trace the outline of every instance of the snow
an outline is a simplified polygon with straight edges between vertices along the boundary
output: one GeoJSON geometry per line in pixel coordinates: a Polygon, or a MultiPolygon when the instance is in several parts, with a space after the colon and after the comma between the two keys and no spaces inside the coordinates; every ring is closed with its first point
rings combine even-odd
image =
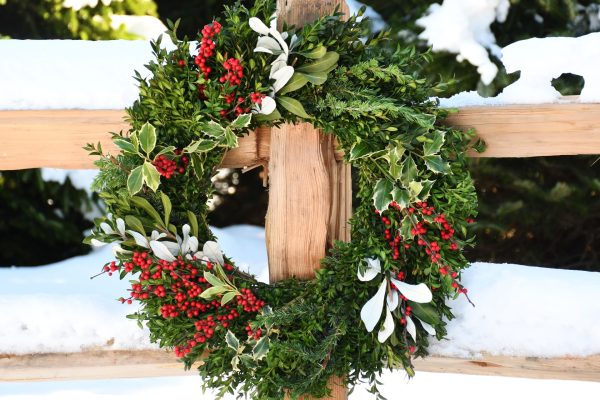
{"type": "Polygon", "coordinates": [[[54,181],[63,184],[68,177],[73,186],[78,189],[83,189],[91,193],[90,187],[93,180],[97,175],[99,171],[94,169],[88,169],[74,170],[50,168],[42,168],[41,172],[43,181],[54,181]]]}
{"type": "Polygon", "coordinates": [[[106,6],[110,5],[111,1],[124,1],[122,0],[63,0],[63,7],[67,8],[71,8],[76,11],[82,8],[87,7],[96,7],[100,1],[106,6]]]}
{"type": "Polygon", "coordinates": [[[490,84],[498,72],[497,66],[490,60],[487,50],[489,49],[492,54],[499,57],[500,51],[490,27],[494,21],[505,22],[510,4],[509,0],[444,0],[442,4],[431,4],[426,15],[417,20],[417,24],[425,29],[418,38],[425,39],[434,51],[446,51],[457,54],[457,61],[466,60],[476,67],[484,84],[490,84]]]}
{"type": "MultiPolygon", "coordinates": [[[[600,303],[596,301],[600,288],[600,273],[547,269],[505,264],[474,263],[463,275],[463,281],[477,307],[472,307],[462,296],[450,303],[457,317],[448,324],[448,340],[432,343],[432,354],[463,357],[475,357],[482,354],[552,357],[600,354],[600,319],[592,317],[600,314],[600,303]]],[[[118,349],[151,348],[146,331],[139,330],[134,320],[126,320],[123,316],[136,310],[135,305],[122,305],[115,299],[126,293],[127,283],[115,277],[104,276],[90,280],[112,256],[109,249],[103,249],[86,256],[78,257],[45,267],[0,269],[0,306],[4,311],[0,317],[0,353],[17,353],[79,351],[86,348],[118,349]]],[[[258,276],[261,281],[268,281],[268,270],[263,228],[242,225],[214,230],[223,249],[243,269],[258,276]]]]}
{"type": "MultiPolygon", "coordinates": [[[[595,382],[544,380],[453,374],[440,374],[417,371],[416,377],[408,381],[401,371],[383,373],[380,389],[385,397],[391,400],[402,398],[411,399],[444,399],[452,395],[463,400],[478,400],[482,399],[493,400],[537,398],[547,400],[582,399],[591,399],[600,389],[600,384],[595,382]]],[[[117,380],[8,383],[0,383],[0,400],[129,400],[133,398],[146,400],[183,399],[196,399],[211,400],[215,398],[213,392],[201,393],[201,379],[197,376],[137,379],[123,379],[117,380]]],[[[368,386],[364,384],[358,386],[349,397],[350,400],[374,400],[373,395],[367,392],[368,386]]],[[[233,400],[236,396],[228,395],[224,400],[233,400]]]]}
{"type": "Polygon", "coordinates": [[[520,79],[505,88],[498,96],[491,98],[483,98],[473,91],[459,93],[447,99],[440,99],[440,106],[445,107],[463,107],[481,105],[523,104],[536,104],[565,102],[560,93],[553,88],[551,84],[552,79],[557,78],[564,73],[570,73],[583,76],[585,84],[577,101],[584,103],[600,102],[600,72],[597,67],[600,63],[600,31],[576,38],[564,37],[540,38],[532,38],[516,42],[507,46],[502,49],[502,61],[508,73],[520,71],[520,79]]]}
{"type": "Polygon", "coordinates": [[[139,71],[145,78],[149,73],[144,66],[152,57],[150,44],[146,41],[101,41],[53,40],[0,40],[0,109],[121,109],[129,106],[138,98],[138,89],[133,78],[134,69],[139,71]],[[43,60],[44,69],[40,71],[39,64],[30,62],[32,55],[35,59],[43,60]]]}
{"type": "Polygon", "coordinates": [[[116,15],[111,15],[111,25],[113,29],[117,29],[123,24],[128,33],[134,34],[146,40],[155,39],[162,34],[164,34],[167,28],[158,18],[151,16],[116,15]]]}
{"type": "MultiPolygon", "coordinates": [[[[385,29],[387,25],[380,14],[374,10],[371,6],[367,6],[365,10],[364,17],[366,17],[370,20],[372,30],[376,32],[385,29]]],[[[356,0],[346,0],[346,3],[349,9],[350,15],[356,14],[359,10],[364,4],[356,0]]]]}

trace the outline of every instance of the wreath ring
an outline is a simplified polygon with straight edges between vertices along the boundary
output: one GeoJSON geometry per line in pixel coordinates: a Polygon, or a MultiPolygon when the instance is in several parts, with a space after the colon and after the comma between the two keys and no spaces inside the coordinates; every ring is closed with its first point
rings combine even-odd
{"type": "Polygon", "coordinates": [[[141,97],[127,110],[132,129],[112,136],[121,152],[116,155],[104,154],[100,145],[87,145],[101,171],[94,184],[109,211],[85,241],[96,246],[112,243],[116,260],[103,266],[102,272],[132,278],[131,290],[121,302],[139,302],[140,311],[130,316],[149,328],[152,340],[173,349],[188,369],[202,356],[203,362],[198,368],[205,387],[218,389],[221,396],[236,389],[258,399],[283,398],[282,387],[293,398],[303,395],[323,397],[328,394],[327,381],[334,376],[343,376],[349,386],[366,379],[373,383],[384,368],[403,368],[413,376],[412,357],[426,355],[430,335],[442,339],[446,333],[444,319],[453,318],[445,300],[468,292],[460,283],[460,272],[468,265],[461,249],[474,244],[467,227],[476,214],[477,200],[464,156],[474,136],[440,124],[447,113],[428,97],[434,88],[414,72],[428,57],[411,49],[390,47],[386,31],[367,39],[367,22],[354,16],[344,22],[338,12],[300,28],[286,27],[278,31],[273,0],[258,0],[250,10],[238,4],[226,9],[222,24],[216,20],[201,29],[195,50],[188,39],[176,38],[176,24],[170,27],[173,50],[164,49],[160,39],[152,43],[155,59],[148,64],[150,79],[136,73],[141,97]],[[211,178],[227,150],[237,147],[238,139],[257,127],[306,121],[336,137],[346,159],[356,171],[359,201],[351,220],[352,238],[350,243],[336,242],[312,281],[289,279],[267,285],[239,269],[222,252],[207,224],[207,201],[214,192],[211,178]]]}

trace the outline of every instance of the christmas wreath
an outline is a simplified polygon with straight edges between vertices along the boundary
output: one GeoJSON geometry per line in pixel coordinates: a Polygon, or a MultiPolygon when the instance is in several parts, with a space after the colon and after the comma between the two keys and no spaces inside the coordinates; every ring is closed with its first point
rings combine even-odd
{"type": "Polygon", "coordinates": [[[335,375],[351,386],[362,380],[370,381],[376,394],[376,377],[385,368],[402,368],[413,376],[412,357],[426,356],[429,337],[445,338],[445,321],[454,317],[445,301],[467,292],[460,282],[460,273],[468,264],[461,250],[473,244],[467,227],[476,213],[477,199],[464,156],[474,136],[442,125],[445,114],[429,96],[437,89],[414,73],[428,60],[427,54],[418,54],[411,48],[392,48],[385,32],[369,37],[366,20],[357,15],[344,21],[338,12],[301,27],[278,30],[273,0],[258,0],[250,10],[239,4],[226,9],[222,24],[216,19],[200,31],[196,43],[176,38],[176,23],[169,33],[175,49],[166,51],[159,40],[151,44],[156,58],[147,65],[152,77],[137,76],[141,96],[128,111],[131,130],[113,135],[120,154],[105,154],[99,144],[87,146],[101,171],[94,184],[110,213],[96,221],[96,227],[86,241],[97,246],[112,243],[116,260],[103,266],[102,273],[132,278],[130,291],[120,302],[139,302],[139,311],[130,317],[147,326],[153,341],[172,349],[188,368],[201,359],[198,369],[206,388],[218,389],[220,394],[237,391],[258,399],[284,398],[284,390],[293,398],[303,395],[326,397],[328,380],[335,375]],[[211,180],[226,151],[236,147],[239,138],[258,126],[307,122],[335,137],[357,177],[357,202],[351,222],[352,241],[336,243],[312,281],[290,279],[266,285],[235,267],[234,262],[222,253],[207,224],[208,202],[214,191],[211,180]]]}

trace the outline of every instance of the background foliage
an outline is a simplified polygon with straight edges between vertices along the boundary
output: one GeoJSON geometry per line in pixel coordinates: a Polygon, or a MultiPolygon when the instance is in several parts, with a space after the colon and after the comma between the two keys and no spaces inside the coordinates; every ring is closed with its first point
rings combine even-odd
{"type": "MultiPolygon", "coordinates": [[[[480,199],[480,214],[475,228],[478,234],[478,247],[468,255],[472,260],[507,261],[519,263],[586,269],[597,269],[600,229],[596,222],[600,216],[598,168],[595,157],[554,157],[529,159],[477,160],[472,161],[472,174],[476,181],[480,199]]],[[[234,1],[196,0],[174,2],[166,0],[127,0],[104,6],[101,1],[93,10],[82,9],[78,14],[58,7],[60,0],[5,0],[6,5],[0,0],[0,37],[7,35],[17,38],[79,38],[102,39],[113,38],[118,34],[90,25],[92,12],[105,13],[109,9],[115,12],[158,14],[162,20],[181,18],[180,32],[191,36],[214,16],[221,12],[223,5],[234,1]]],[[[534,36],[577,36],[600,29],[588,16],[598,12],[600,2],[584,0],[513,0],[506,23],[491,26],[499,45],[504,46],[514,41],[534,36]],[[543,17],[543,22],[536,22],[535,15],[543,17]]],[[[268,195],[262,188],[258,170],[229,177],[222,187],[223,199],[210,220],[217,226],[239,223],[263,224],[268,195]],[[235,197],[225,195],[234,189],[235,197]]],[[[502,70],[491,86],[483,86],[475,69],[466,62],[458,63],[451,53],[433,53],[433,61],[423,72],[431,80],[456,78],[456,84],[448,87],[446,95],[465,90],[478,89],[482,94],[493,95],[518,76],[507,76],[502,70]]],[[[435,0],[364,0],[365,4],[372,6],[395,32],[404,32],[403,40],[426,47],[414,39],[420,31],[415,22],[435,0]]],[[[0,253],[8,254],[6,246],[28,248],[27,241],[1,240],[8,237],[7,222],[0,222],[0,253]]],[[[564,94],[576,94],[581,86],[581,80],[571,76],[562,78],[555,84],[564,94]]],[[[16,226],[23,226],[26,233],[40,227],[18,213],[16,226]]],[[[40,210],[47,206],[35,202],[36,197],[23,190],[21,201],[27,204],[38,204],[40,210]]],[[[17,173],[11,179],[18,184],[27,185],[26,180],[17,173]]],[[[0,213],[8,214],[7,202],[1,201],[0,213]]],[[[0,191],[5,191],[6,185],[0,179],[0,191]]],[[[69,245],[78,246],[79,241],[72,240],[69,245]]]]}

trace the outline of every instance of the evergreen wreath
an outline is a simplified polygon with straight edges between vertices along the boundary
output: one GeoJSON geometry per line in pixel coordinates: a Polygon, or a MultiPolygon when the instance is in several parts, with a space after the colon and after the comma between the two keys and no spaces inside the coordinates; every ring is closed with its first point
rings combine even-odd
{"type": "Polygon", "coordinates": [[[385,31],[369,38],[366,20],[354,15],[344,22],[338,12],[299,28],[285,26],[278,32],[273,0],[258,0],[250,10],[239,4],[226,8],[222,24],[215,20],[200,31],[197,45],[175,36],[176,24],[170,26],[174,50],[164,50],[160,39],[152,43],[155,59],[146,66],[153,75],[147,79],[136,73],[141,97],[127,110],[131,129],[112,138],[122,152],[115,155],[105,154],[99,144],[86,146],[101,171],[94,184],[110,213],[99,220],[86,242],[97,246],[112,243],[116,260],[105,265],[101,273],[132,278],[129,294],[121,302],[139,301],[140,310],[129,317],[148,327],[153,341],[174,350],[188,368],[201,359],[198,369],[206,388],[217,388],[220,394],[237,391],[258,399],[282,399],[285,391],[294,399],[304,394],[320,398],[328,395],[327,381],[336,375],[350,386],[367,379],[378,396],[376,377],[386,368],[402,368],[413,376],[412,358],[426,355],[430,335],[442,339],[446,334],[445,321],[454,317],[444,301],[468,292],[460,283],[460,273],[468,264],[461,250],[474,243],[468,235],[468,225],[476,214],[477,198],[466,164],[466,154],[474,135],[441,125],[446,113],[427,97],[437,89],[413,73],[429,58],[411,48],[391,48],[385,31]],[[290,279],[266,285],[235,267],[234,262],[222,253],[207,224],[208,202],[214,191],[211,180],[226,151],[236,147],[238,138],[261,125],[273,126],[306,121],[336,137],[347,162],[351,163],[359,181],[350,243],[336,242],[312,281],[290,279]]]}

